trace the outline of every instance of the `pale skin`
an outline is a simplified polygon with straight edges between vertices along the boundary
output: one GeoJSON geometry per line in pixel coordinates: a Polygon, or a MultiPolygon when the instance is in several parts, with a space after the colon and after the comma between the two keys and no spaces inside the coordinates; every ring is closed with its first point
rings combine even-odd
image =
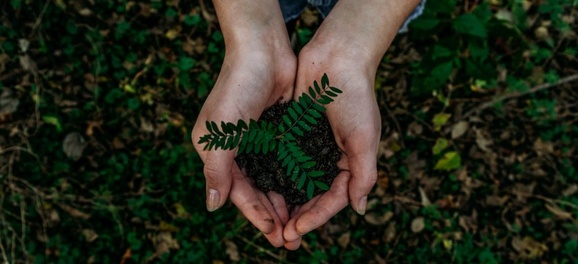
{"type": "Polygon", "coordinates": [[[381,127],[379,110],[374,96],[374,80],[378,65],[402,23],[420,1],[418,0],[339,0],[312,39],[301,51],[298,60],[291,49],[283,19],[277,0],[239,0],[233,1],[213,0],[225,41],[226,53],[221,72],[199,115],[192,133],[193,142],[205,165],[204,170],[207,194],[207,210],[213,211],[221,207],[228,197],[239,209],[265,236],[273,246],[294,250],[300,247],[302,236],[322,225],[349,204],[358,214],[365,214],[367,197],[377,179],[376,157],[381,127]],[[202,151],[203,147],[197,144],[198,139],[207,132],[204,125],[206,120],[232,122],[241,119],[257,119],[265,108],[281,101],[286,101],[303,93],[314,80],[318,80],[326,72],[332,85],[345,91],[328,107],[327,115],[339,147],[343,154],[338,166],[341,170],[329,191],[290,211],[280,195],[272,192],[265,194],[256,189],[234,160],[236,153],[232,151],[202,151]]]}

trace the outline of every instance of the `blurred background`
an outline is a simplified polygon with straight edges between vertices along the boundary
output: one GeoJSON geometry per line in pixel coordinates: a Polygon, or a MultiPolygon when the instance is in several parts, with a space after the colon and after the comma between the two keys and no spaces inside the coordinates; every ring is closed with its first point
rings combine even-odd
{"type": "MultiPolygon", "coordinates": [[[[4,263],[193,263],[412,263],[578,263],[578,36],[578,2],[574,0],[428,0],[424,14],[409,25],[409,32],[398,36],[382,60],[375,88],[382,115],[383,128],[378,160],[379,180],[369,198],[368,213],[361,218],[348,207],[319,229],[305,236],[300,250],[293,252],[271,247],[266,240],[230,203],[213,214],[206,212],[202,163],[192,147],[190,133],[199,110],[217,78],[225,50],[218,22],[210,0],[116,0],[5,0],[0,2],[0,260],[4,263]]],[[[297,22],[292,36],[296,51],[306,44],[322,21],[315,9],[308,9],[297,22]]]]}

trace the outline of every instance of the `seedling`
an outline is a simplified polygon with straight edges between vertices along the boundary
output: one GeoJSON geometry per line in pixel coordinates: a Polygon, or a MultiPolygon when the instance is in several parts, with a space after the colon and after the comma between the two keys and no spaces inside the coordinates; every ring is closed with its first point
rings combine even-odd
{"type": "Polygon", "coordinates": [[[286,171],[286,176],[290,177],[292,181],[297,182],[297,189],[302,190],[305,186],[308,199],[312,198],[316,188],[323,190],[329,190],[329,185],[315,179],[325,175],[325,171],[315,170],[316,161],[311,157],[305,154],[297,142],[297,137],[304,137],[304,131],[311,131],[326,110],[325,106],[331,103],[342,91],[335,87],[330,86],[328,77],[325,73],[321,79],[321,85],[316,81],[308,89],[308,93],[303,93],[296,101],[292,101],[288,109],[288,113],[282,116],[283,121],[276,125],[267,121],[258,121],[251,119],[248,124],[243,120],[238,120],[236,124],[221,121],[220,127],[214,121],[206,121],[206,127],[209,133],[201,137],[198,143],[205,144],[204,150],[233,150],[238,147],[238,154],[248,153],[261,154],[275,153],[282,166],[286,171]]]}

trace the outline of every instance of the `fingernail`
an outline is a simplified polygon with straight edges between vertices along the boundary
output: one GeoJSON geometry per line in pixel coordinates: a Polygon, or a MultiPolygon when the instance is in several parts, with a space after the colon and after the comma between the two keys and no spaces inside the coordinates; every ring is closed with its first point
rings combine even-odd
{"type": "Polygon", "coordinates": [[[358,203],[357,210],[358,214],[363,215],[365,214],[367,202],[367,196],[362,196],[364,197],[360,198],[358,203]]]}
{"type": "Polygon", "coordinates": [[[218,209],[219,207],[219,202],[220,200],[219,193],[217,190],[213,189],[209,189],[208,192],[207,206],[207,210],[210,212],[212,212],[218,209]]]}

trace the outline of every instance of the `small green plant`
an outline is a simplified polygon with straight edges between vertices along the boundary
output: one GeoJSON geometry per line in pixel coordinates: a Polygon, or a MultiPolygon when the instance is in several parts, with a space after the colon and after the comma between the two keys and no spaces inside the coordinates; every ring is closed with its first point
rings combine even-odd
{"type": "Polygon", "coordinates": [[[306,192],[309,199],[311,199],[316,188],[328,190],[329,186],[322,182],[314,179],[325,175],[324,171],[312,170],[317,163],[303,151],[296,141],[297,137],[304,137],[304,131],[311,131],[313,126],[318,125],[318,120],[326,110],[325,106],[331,103],[342,91],[335,87],[330,87],[328,78],[325,73],[321,79],[321,87],[316,80],[313,86],[308,88],[309,93],[303,93],[296,101],[292,101],[288,109],[288,113],[282,116],[283,121],[276,125],[267,121],[258,121],[251,119],[248,124],[243,120],[238,120],[237,124],[221,122],[220,127],[214,121],[207,121],[206,126],[209,133],[201,137],[198,143],[205,144],[204,150],[215,150],[219,149],[232,150],[238,147],[238,153],[266,154],[276,151],[277,158],[286,170],[286,174],[293,182],[297,181],[297,189],[301,190],[306,186],[306,192]]]}

